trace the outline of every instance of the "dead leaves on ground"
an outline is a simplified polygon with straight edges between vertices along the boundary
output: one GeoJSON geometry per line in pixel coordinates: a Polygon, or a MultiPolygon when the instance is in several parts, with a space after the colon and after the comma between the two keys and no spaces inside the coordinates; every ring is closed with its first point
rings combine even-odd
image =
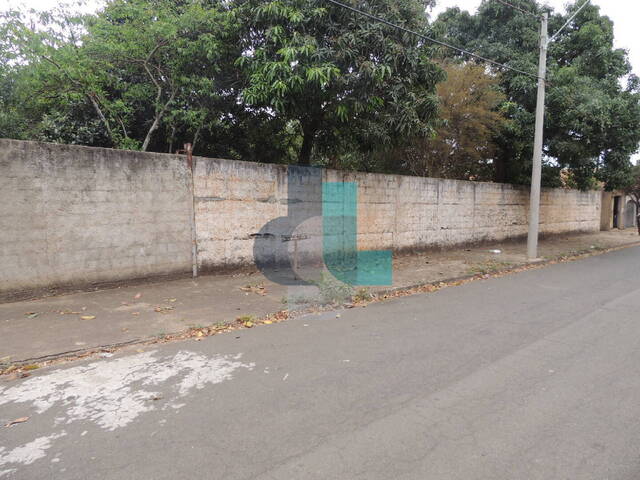
{"type": "Polygon", "coordinates": [[[243,291],[248,295],[250,293],[254,293],[259,295],[264,296],[267,294],[267,290],[265,286],[261,284],[255,285],[250,284],[239,288],[243,291]]]}
{"type": "Polygon", "coordinates": [[[166,314],[175,309],[174,308],[173,306],[166,306],[160,305],[162,306],[156,306],[154,309],[155,312],[159,313],[166,314]]]}
{"type": "Polygon", "coordinates": [[[14,420],[4,425],[5,428],[8,428],[14,425],[24,423],[28,421],[30,417],[26,416],[27,417],[22,417],[14,420]]]}

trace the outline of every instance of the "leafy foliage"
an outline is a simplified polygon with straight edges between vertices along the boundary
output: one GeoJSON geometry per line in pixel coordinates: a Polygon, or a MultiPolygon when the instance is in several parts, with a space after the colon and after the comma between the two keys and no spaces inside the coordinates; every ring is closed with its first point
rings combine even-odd
{"type": "MultiPolygon", "coordinates": [[[[60,7],[40,14],[34,23],[28,15],[12,12],[0,15],[0,136],[99,146],[171,152],[190,141],[198,154],[258,161],[324,165],[337,168],[365,170],[527,183],[530,176],[537,81],[513,71],[498,72],[482,67],[448,65],[448,81],[438,65],[450,52],[321,0],[111,0],[96,15],[75,15],[60,7]]],[[[586,189],[604,182],[609,189],[620,187],[629,176],[630,158],[640,142],[640,80],[631,73],[626,53],[613,47],[613,23],[594,6],[585,8],[550,48],[544,177],[546,185],[559,185],[562,171],[571,185],[586,189]]],[[[475,16],[455,8],[446,11],[430,26],[427,14],[434,0],[378,0],[374,2],[344,1],[414,31],[427,32],[524,71],[536,72],[538,56],[538,20],[494,1],[485,0],[475,16]]],[[[574,4],[567,15],[552,14],[549,28],[554,33],[576,8],[574,4]]],[[[519,6],[534,12],[542,11],[536,0],[511,0],[519,6]]]]}
{"type": "Polygon", "coordinates": [[[448,79],[438,85],[437,90],[440,101],[440,122],[433,137],[417,137],[404,150],[405,159],[410,171],[416,175],[447,178],[490,181],[493,177],[493,159],[496,152],[496,146],[493,139],[495,135],[503,126],[505,119],[496,108],[504,102],[504,98],[498,89],[498,78],[486,72],[484,67],[470,63],[466,64],[451,64],[444,67],[448,79]]]}
{"type": "MultiPolygon", "coordinates": [[[[588,188],[603,180],[609,189],[619,187],[630,167],[630,157],[637,149],[640,138],[640,92],[637,79],[632,75],[626,52],[613,47],[613,24],[609,18],[601,15],[597,6],[588,5],[558,37],[549,50],[549,78],[545,132],[545,150],[547,169],[569,168],[577,188],[588,188]],[[622,88],[621,81],[628,76],[628,85],[622,88]]],[[[537,72],[539,24],[536,19],[497,2],[485,1],[475,16],[452,8],[441,15],[433,29],[450,41],[524,71],[537,72]]],[[[507,99],[503,109],[511,120],[498,137],[497,180],[526,183],[530,176],[536,89],[536,80],[512,71],[502,73],[501,87],[507,99]]],[[[575,2],[565,15],[553,14],[550,19],[551,34],[559,29],[582,2],[575,2]]],[[[532,12],[542,12],[536,0],[516,0],[515,5],[532,12]]]]}
{"type": "MultiPolygon", "coordinates": [[[[249,78],[249,85],[243,92],[244,101],[259,108],[270,109],[296,126],[302,138],[299,163],[309,164],[314,150],[317,157],[330,158],[354,152],[368,152],[380,146],[393,144],[399,137],[431,133],[430,124],[436,115],[435,85],[442,77],[440,70],[429,58],[429,50],[413,36],[398,34],[379,24],[365,21],[360,17],[326,2],[314,0],[248,0],[242,7],[245,43],[243,56],[237,62],[249,78]]],[[[432,3],[415,0],[382,0],[375,2],[373,13],[416,30],[425,30],[427,23],[425,9],[432,3]]]]}

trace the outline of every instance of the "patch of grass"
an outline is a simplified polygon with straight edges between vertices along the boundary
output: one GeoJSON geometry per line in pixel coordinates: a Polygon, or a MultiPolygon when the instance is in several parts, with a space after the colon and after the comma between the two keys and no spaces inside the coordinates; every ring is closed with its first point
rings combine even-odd
{"type": "Polygon", "coordinates": [[[512,266],[511,262],[490,261],[489,261],[471,266],[468,270],[468,273],[472,275],[484,275],[496,273],[500,271],[504,270],[512,266]]]}
{"type": "Polygon", "coordinates": [[[344,303],[354,295],[353,287],[338,280],[330,274],[326,272],[323,272],[322,277],[316,284],[319,289],[320,297],[323,304],[337,304],[344,303]]]}
{"type": "Polygon", "coordinates": [[[366,288],[361,288],[356,291],[352,298],[354,302],[359,303],[367,302],[373,299],[374,297],[372,293],[366,288]]]}

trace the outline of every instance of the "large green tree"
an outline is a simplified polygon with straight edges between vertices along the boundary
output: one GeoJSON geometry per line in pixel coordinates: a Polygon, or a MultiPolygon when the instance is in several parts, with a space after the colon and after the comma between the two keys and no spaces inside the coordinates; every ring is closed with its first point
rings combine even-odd
{"type": "MultiPolygon", "coordinates": [[[[243,54],[238,63],[247,74],[249,82],[243,93],[243,99],[255,108],[267,110],[289,122],[302,138],[298,159],[300,164],[310,164],[314,151],[316,158],[332,158],[348,152],[369,152],[413,135],[428,135],[432,132],[431,123],[437,112],[436,83],[443,78],[441,70],[430,60],[430,49],[413,36],[401,33],[323,0],[248,0],[241,3],[240,10],[245,28],[243,35],[243,54]]],[[[350,2],[359,8],[409,28],[421,31],[427,27],[426,9],[432,5],[432,0],[379,0],[375,2],[350,2]]]]}
{"type": "Polygon", "coordinates": [[[267,113],[248,109],[240,101],[240,93],[246,82],[233,62],[242,54],[237,23],[231,4],[221,1],[113,0],[95,15],[76,15],[64,9],[37,14],[35,22],[29,21],[36,13],[8,12],[0,20],[0,82],[3,86],[0,102],[4,108],[0,116],[0,136],[99,146],[159,151],[173,151],[190,141],[197,154],[267,161],[281,161],[291,155],[286,122],[267,113]]]}
{"type": "MultiPolygon", "coordinates": [[[[640,92],[637,79],[632,74],[626,51],[613,47],[613,24],[608,17],[601,15],[597,6],[589,5],[581,12],[550,46],[548,66],[548,87],[544,150],[548,169],[556,171],[568,167],[575,186],[585,189],[594,186],[596,181],[604,181],[609,189],[620,186],[630,166],[630,157],[637,149],[640,139],[640,92]]],[[[450,41],[523,71],[537,73],[539,20],[495,1],[484,1],[475,15],[452,8],[442,14],[434,26],[434,31],[450,41]]],[[[497,138],[500,148],[497,158],[496,180],[526,183],[530,177],[536,89],[536,79],[506,69],[502,74],[501,86],[507,98],[503,108],[512,120],[497,138]]],[[[552,13],[550,20],[550,33],[557,31],[583,2],[579,1],[570,6],[566,15],[552,13]]],[[[513,0],[515,5],[530,12],[540,14],[543,8],[534,0],[513,0]]]]}
{"type": "Polygon", "coordinates": [[[36,124],[43,136],[58,134],[73,143],[101,143],[123,148],[159,149],[163,146],[156,133],[163,127],[171,127],[171,121],[179,122],[183,131],[195,142],[209,114],[216,115],[213,107],[221,88],[217,81],[226,50],[225,34],[231,20],[229,12],[218,6],[195,2],[175,2],[167,0],[114,0],[96,15],[76,16],[62,10],[40,14],[36,27],[17,12],[8,13],[3,24],[5,33],[4,42],[22,68],[18,69],[21,80],[20,94],[26,110],[31,110],[32,116],[41,120],[36,124]],[[95,141],[87,137],[71,138],[64,133],[84,130],[100,130],[95,141]]]}

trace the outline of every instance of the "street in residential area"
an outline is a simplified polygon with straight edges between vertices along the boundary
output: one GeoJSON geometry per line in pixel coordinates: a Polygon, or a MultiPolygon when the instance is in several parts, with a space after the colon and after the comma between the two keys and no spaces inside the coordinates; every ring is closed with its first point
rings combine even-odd
{"type": "Polygon", "coordinates": [[[108,358],[97,357],[34,371],[28,378],[0,383],[0,415],[2,422],[23,421],[1,429],[0,472],[1,478],[132,479],[210,478],[215,479],[548,479],[552,478],[636,480],[640,475],[637,443],[640,412],[640,325],[637,313],[640,306],[640,247],[633,247],[585,259],[345,310],[325,312],[206,338],[124,350],[108,358]]]}

